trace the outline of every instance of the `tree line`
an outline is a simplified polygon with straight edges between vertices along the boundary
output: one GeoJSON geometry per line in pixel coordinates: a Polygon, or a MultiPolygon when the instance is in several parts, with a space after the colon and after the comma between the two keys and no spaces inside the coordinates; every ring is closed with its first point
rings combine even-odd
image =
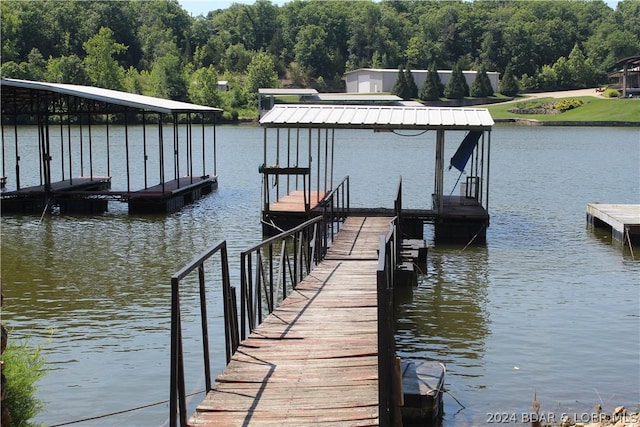
{"type": "Polygon", "coordinates": [[[45,0],[4,0],[0,2],[1,16],[2,77],[92,85],[221,107],[236,116],[254,108],[258,87],[296,86],[316,88],[321,91],[343,91],[342,74],[358,68],[459,69],[496,71],[512,76],[519,89],[552,89],[585,87],[604,82],[618,59],[640,53],[640,1],[622,0],[613,11],[604,1],[381,1],[292,1],[279,7],[268,0],[257,0],[253,5],[235,4],[226,9],[211,10],[206,16],[191,16],[174,0],[123,1],[45,0]],[[231,90],[223,93],[217,89],[217,80],[229,80],[231,90]]]}

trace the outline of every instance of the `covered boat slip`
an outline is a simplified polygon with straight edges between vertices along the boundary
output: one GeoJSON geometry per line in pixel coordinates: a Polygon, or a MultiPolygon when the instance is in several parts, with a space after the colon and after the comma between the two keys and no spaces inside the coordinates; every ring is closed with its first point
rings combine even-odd
{"type": "Polygon", "coordinates": [[[2,213],[40,214],[47,212],[92,214],[106,212],[110,201],[127,202],[129,212],[135,214],[174,212],[217,188],[215,116],[221,109],[94,87],[9,79],[2,79],[2,213]]]}
{"type": "MultiPolygon", "coordinates": [[[[338,182],[334,180],[334,160],[339,153],[341,130],[355,130],[385,132],[392,138],[401,131],[415,131],[414,138],[424,138],[426,150],[431,145],[435,153],[434,177],[432,191],[426,182],[423,194],[431,194],[431,205],[423,208],[407,210],[402,214],[411,238],[422,238],[422,230],[425,222],[434,224],[436,242],[468,243],[484,244],[489,223],[488,203],[489,199],[490,135],[494,122],[487,109],[471,108],[439,108],[420,106],[277,104],[261,118],[260,124],[264,129],[264,162],[260,169],[263,181],[262,210],[263,231],[267,235],[299,224],[312,217],[326,215],[337,206],[347,212],[352,211],[371,216],[386,214],[396,208],[353,208],[349,206],[349,176],[338,182]],[[445,170],[457,169],[447,176],[455,182],[452,188],[445,188],[445,170]],[[447,159],[449,153],[453,151],[453,142],[458,146],[456,152],[447,159]]],[[[385,166],[379,164],[380,174],[384,174],[385,166]]],[[[419,153],[406,153],[410,156],[419,156],[419,153]]]]}

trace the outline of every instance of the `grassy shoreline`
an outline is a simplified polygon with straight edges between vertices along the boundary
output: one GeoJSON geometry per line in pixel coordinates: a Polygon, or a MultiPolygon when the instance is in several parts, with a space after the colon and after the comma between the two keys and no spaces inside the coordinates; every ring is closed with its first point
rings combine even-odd
{"type": "Polygon", "coordinates": [[[584,102],[583,106],[557,114],[517,114],[508,111],[516,105],[527,101],[527,97],[509,102],[486,105],[481,107],[487,108],[496,122],[511,122],[529,124],[558,125],[579,125],[616,126],[620,125],[629,126],[640,126],[640,99],[611,99],[588,96],[577,96],[563,98],[541,97],[535,100],[553,102],[562,100],[579,99],[584,102]]]}

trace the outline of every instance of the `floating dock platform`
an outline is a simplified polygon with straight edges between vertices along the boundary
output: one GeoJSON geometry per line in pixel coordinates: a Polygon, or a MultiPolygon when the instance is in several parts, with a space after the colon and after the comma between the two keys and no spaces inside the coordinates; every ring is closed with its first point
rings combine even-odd
{"type": "Polygon", "coordinates": [[[204,175],[196,177],[187,176],[161,184],[131,193],[127,194],[129,214],[167,214],[176,212],[186,205],[190,204],[212,192],[217,189],[218,185],[217,176],[204,175]]]}
{"type": "Polygon", "coordinates": [[[0,207],[3,213],[38,214],[51,210],[56,206],[61,213],[70,213],[91,214],[104,213],[107,209],[107,200],[89,196],[94,194],[108,192],[111,186],[111,178],[106,176],[94,176],[90,177],[81,177],[59,181],[51,183],[48,190],[44,185],[24,187],[18,190],[2,191],[0,207]]]}
{"type": "Polygon", "coordinates": [[[111,191],[111,177],[83,177],[51,183],[50,189],[46,191],[43,185],[23,188],[19,190],[7,191],[2,192],[0,205],[3,213],[38,214],[45,212],[58,212],[62,214],[101,214],[108,211],[108,201],[116,201],[127,203],[130,214],[168,214],[176,212],[185,206],[211,193],[218,187],[217,176],[204,175],[195,177],[187,176],[150,187],[135,191],[111,191]]]}
{"type": "Polygon", "coordinates": [[[404,404],[401,409],[404,426],[414,426],[436,425],[443,417],[443,397],[444,391],[445,369],[441,363],[425,361],[401,360],[403,396],[404,404]]]}
{"type": "Polygon", "coordinates": [[[587,206],[587,223],[590,228],[610,228],[613,240],[623,245],[635,246],[640,245],[640,204],[611,204],[589,203],[587,206]]]}

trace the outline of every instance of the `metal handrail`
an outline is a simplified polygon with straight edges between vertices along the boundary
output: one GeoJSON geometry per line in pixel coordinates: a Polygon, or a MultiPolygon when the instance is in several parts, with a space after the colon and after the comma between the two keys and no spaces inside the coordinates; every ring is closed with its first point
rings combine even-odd
{"type": "Polygon", "coordinates": [[[241,293],[240,332],[242,341],[247,337],[247,328],[249,333],[255,329],[262,321],[264,317],[275,309],[278,303],[286,297],[288,289],[294,289],[297,285],[325,256],[329,243],[326,223],[324,216],[318,216],[294,228],[281,233],[266,240],[241,253],[241,293]],[[274,253],[279,245],[280,250],[278,259],[274,259],[274,253]]]}
{"type": "Polygon", "coordinates": [[[221,258],[226,357],[228,364],[239,345],[240,341],[246,339],[247,331],[252,332],[262,321],[264,316],[272,312],[286,296],[288,289],[294,289],[324,258],[334,236],[335,223],[341,222],[348,215],[349,197],[349,179],[347,175],[329,195],[324,214],[311,219],[296,227],[269,238],[241,253],[241,310],[239,328],[235,289],[230,283],[226,241],[221,241],[196,257],[188,264],[171,277],[172,304],[171,309],[171,354],[170,427],[187,426],[185,377],[180,308],[180,281],[196,270],[199,278],[203,350],[206,392],[212,389],[209,353],[204,263],[219,252],[221,258]],[[279,256],[275,255],[279,248],[279,256]]]}
{"type": "Polygon", "coordinates": [[[350,179],[347,174],[340,182],[323,200],[321,204],[323,211],[323,215],[328,222],[329,220],[332,227],[330,228],[332,240],[339,229],[341,223],[349,216],[350,200],[350,179]],[[334,224],[338,227],[333,227],[334,224]]]}
{"type": "Polygon", "coordinates": [[[202,337],[206,393],[212,389],[207,317],[204,263],[219,252],[221,259],[221,272],[225,326],[225,340],[227,363],[239,345],[236,298],[235,289],[230,283],[226,241],[221,241],[197,256],[188,264],[172,276],[171,281],[171,346],[170,391],[170,427],[177,427],[179,418],[179,426],[187,426],[187,419],[186,396],[180,305],[180,282],[197,269],[198,275],[202,332],[202,337]]]}
{"type": "Polygon", "coordinates": [[[388,233],[380,238],[379,254],[377,272],[378,348],[378,371],[379,415],[380,427],[394,426],[393,421],[398,415],[394,402],[394,393],[399,392],[395,389],[399,379],[394,377],[395,351],[394,324],[395,324],[394,305],[395,274],[397,262],[397,249],[400,245],[397,226],[399,218],[396,216],[390,224],[388,233]]]}

